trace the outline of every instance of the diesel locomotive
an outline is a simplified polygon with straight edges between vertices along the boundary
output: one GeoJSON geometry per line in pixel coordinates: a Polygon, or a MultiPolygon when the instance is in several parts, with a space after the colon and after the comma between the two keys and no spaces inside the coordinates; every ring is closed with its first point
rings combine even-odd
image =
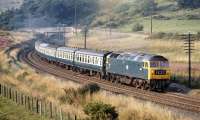
{"type": "Polygon", "coordinates": [[[60,47],[56,46],[46,43],[37,41],[35,44],[35,50],[40,57],[46,60],[60,65],[68,69],[76,72],[80,72],[92,76],[99,76],[99,78],[103,80],[107,80],[111,81],[115,83],[119,83],[143,89],[148,89],[152,90],[161,91],[165,90],[170,80],[170,73],[169,62],[165,57],[158,55],[142,53],[119,53],[108,51],[100,51],[85,49],[65,47],[60,47]]]}

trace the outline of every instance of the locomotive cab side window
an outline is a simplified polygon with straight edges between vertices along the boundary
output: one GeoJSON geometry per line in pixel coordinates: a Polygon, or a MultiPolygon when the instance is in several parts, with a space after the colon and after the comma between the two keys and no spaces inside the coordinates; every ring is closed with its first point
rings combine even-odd
{"type": "Polygon", "coordinates": [[[143,66],[144,68],[148,68],[148,62],[144,62],[143,66]]]}

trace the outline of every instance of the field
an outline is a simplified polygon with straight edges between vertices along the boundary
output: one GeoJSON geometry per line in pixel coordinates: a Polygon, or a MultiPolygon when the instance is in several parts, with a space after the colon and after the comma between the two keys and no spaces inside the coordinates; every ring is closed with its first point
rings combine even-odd
{"type": "Polygon", "coordinates": [[[2,97],[0,97],[0,120],[38,120],[42,119],[43,120],[48,120],[44,118],[42,118],[32,113],[26,111],[25,108],[21,107],[9,100],[2,97]]]}
{"type": "MultiPolygon", "coordinates": [[[[175,19],[167,20],[157,20],[153,19],[153,32],[158,32],[175,33],[186,33],[191,32],[193,33],[200,32],[200,20],[179,20],[175,19]]],[[[121,25],[119,29],[124,32],[131,32],[132,28],[135,23],[138,23],[143,24],[144,28],[144,32],[146,33],[150,33],[151,25],[150,19],[149,17],[144,19],[137,19],[132,22],[133,23],[126,25],[122,26],[121,25]]]]}
{"type": "MultiPolygon", "coordinates": [[[[134,120],[132,119],[142,120],[146,119],[153,120],[158,120],[162,118],[164,120],[186,120],[190,119],[189,117],[180,115],[179,111],[175,112],[175,113],[166,107],[160,106],[150,102],[145,102],[134,99],[134,98],[121,95],[117,95],[109,92],[104,91],[100,91],[92,95],[88,94],[84,96],[78,95],[72,99],[74,101],[73,104],[69,104],[64,98],[66,97],[64,89],[68,90],[72,89],[76,90],[82,86],[69,81],[64,81],[47,74],[39,74],[34,70],[31,69],[27,66],[23,64],[19,63],[21,67],[20,67],[11,61],[13,60],[9,58],[1,51],[0,65],[1,77],[0,75],[1,82],[8,84],[25,93],[42,98],[53,101],[54,103],[59,105],[63,108],[65,112],[70,112],[71,114],[75,114],[82,118],[87,117],[82,110],[85,105],[90,102],[95,101],[101,101],[112,105],[116,107],[116,108],[119,113],[119,120],[134,120]]],[[[16,54],[12,54],[14,58],[16,54]]]]}

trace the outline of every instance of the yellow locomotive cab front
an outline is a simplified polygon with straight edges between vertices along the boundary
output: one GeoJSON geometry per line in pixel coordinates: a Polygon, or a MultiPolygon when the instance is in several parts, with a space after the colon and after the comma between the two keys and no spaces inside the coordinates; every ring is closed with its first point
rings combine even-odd
{"type": "Polygon", "coordinates": [[[149,62],[148,77],[149,80],[170,80],[170,74],[171,74],[168,61],[154,61],[152,62],[153,61],[149,62]]]}

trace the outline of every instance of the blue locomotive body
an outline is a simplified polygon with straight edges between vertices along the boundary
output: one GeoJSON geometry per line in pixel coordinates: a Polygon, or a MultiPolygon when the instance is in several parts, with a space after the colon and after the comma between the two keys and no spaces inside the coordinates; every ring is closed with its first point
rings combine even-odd
{"type": "Polygon", "coordinates": [[[143,59],[137,59],[136,57],[141,54],[123,54],[125,53],[119,54],[114,53],[107,56],[106,69],[107,74],[110,73],[118,75],[121,75],[126,76],[132,78],[139,78],[145,80],[149,79],[148,78],[148,70],[146,69],[144,69],[144,64],[143,59]]]}

